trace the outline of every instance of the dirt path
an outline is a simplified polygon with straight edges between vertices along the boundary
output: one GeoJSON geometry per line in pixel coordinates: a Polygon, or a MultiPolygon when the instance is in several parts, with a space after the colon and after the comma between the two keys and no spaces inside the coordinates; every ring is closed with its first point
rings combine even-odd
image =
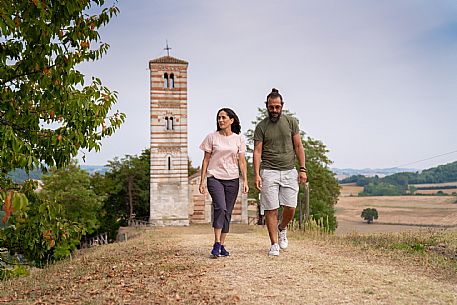
{"type": "Polygon", "coordinates": [[[267,257],[268,243],[266,230],[243,226],[234,226],[227,245],[233,256],[226,258],[210,259],[209,254],[212,237],[211,229],[208,225],[183,228],[160,228],[147,231],[139,237],[124,243],[110,245],[84,251],[70,262],[64,262],[36,272],[27,278],[0,283],[0,302],[15,304],[214,304],[391,304],[457,304],[457,281],[441,281],[423,272],[415,271],[410,267],[388,262],[387,258],[371,258],[366,253],[348,252],[340,246],[328,246],[324,242],[311,239],[290,239],[289,249],[276,258],[267,257]]]}

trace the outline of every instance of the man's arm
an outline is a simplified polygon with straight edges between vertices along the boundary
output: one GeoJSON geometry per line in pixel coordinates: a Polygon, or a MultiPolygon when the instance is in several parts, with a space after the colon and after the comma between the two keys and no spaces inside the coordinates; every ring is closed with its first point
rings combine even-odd
{"type": "Polygon", "coordinates": [[[296,133],[296,134],[292,136],[292,138],[294,146],[294,150],[296,155],[299,162],[300,169],[299,172],[299,182],[303,184],[306,183],[307,179],[307,174],[305,164],[305,155],[300,133],[296,133]],[[305,168],[305,170],[304,170],[301,168],[305,168]]]}
{"type": "Polygon", "coordinates": [[[253,161],[254,171],[254,175],[255,185],[258,190],[261,190],[262,185],[262,181],[260,175],[260,166],[262,150],[262,142],[260,141],[254,141],[253,161]]]}

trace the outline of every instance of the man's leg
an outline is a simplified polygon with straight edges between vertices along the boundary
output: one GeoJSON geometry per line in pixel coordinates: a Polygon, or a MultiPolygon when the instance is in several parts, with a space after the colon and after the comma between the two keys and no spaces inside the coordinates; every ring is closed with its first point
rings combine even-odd
{"type": "Polygon", "coordinates": [[[278,242],[278,227],[277,229],[278,222],[277,218],[278,214],[278,210],[276,209],[274,210],[266,210],[265,213],[266,223],[271,243],[271,245],[279,243],[278,242]]]}
{"type": "Polygon", "coordinates": [[[289,223],[293,218],[295,213],[295,208],[287,206],[283,206],[282,219],[280,224],[279,227],[281,230],[286,228],[289,223]]]}

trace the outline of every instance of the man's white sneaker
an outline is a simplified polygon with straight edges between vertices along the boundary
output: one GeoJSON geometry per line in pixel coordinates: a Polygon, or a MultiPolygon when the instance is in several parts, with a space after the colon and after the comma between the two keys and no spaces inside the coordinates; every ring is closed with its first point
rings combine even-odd
{"type": "Polygon", "coordinates": [[[279,245],[281,249],[286,249],[288,246],[287,233],[287,229],[285,228],[281,231],[278,226],[278,230],[279,245]]]}
{"type": "Polygon", "coordinates": [[[271,245],[270,249],[268,254],[270,255],[268,256],[279,256],[280,248],[278,244],[274,244],[272,245],[271,245]]]}

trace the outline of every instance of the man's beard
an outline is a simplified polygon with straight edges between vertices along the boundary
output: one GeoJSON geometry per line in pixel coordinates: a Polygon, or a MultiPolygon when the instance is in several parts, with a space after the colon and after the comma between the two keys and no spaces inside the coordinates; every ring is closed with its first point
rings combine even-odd
{"type": "Polygon", "coordinates": [[[276,122],[280,119],[282,112],[281,110],[279,113],[273,113],[269,111],[268,112],[268,113],[270,121],[275,122],[276,122]]]}

